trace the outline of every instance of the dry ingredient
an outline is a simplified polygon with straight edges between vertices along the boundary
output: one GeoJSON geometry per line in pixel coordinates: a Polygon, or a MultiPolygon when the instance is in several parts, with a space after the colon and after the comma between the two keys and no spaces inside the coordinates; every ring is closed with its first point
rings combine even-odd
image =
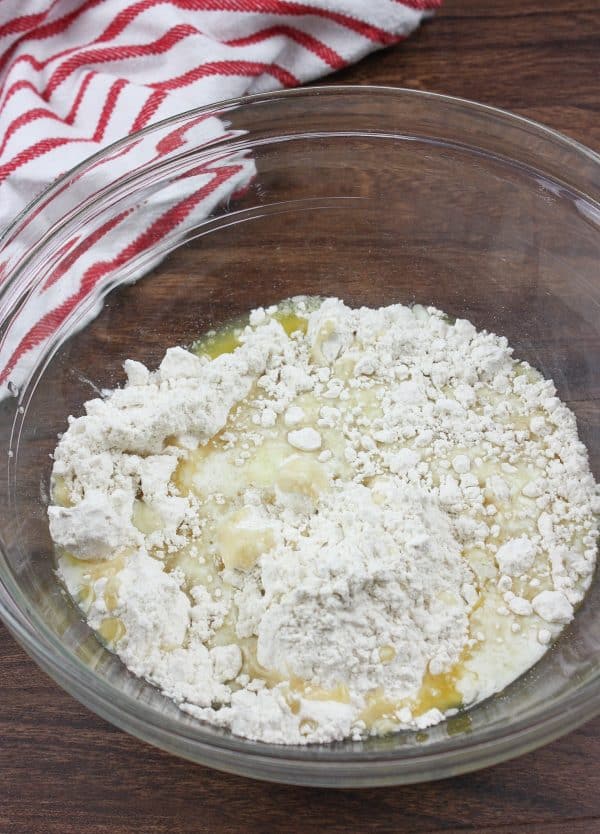
{"type": "Polygon", "coordinates": [[[337,299],[297,299],[251,313],[247,324],[212,333],[192,350],[169,348],[156,372],[131,359],[125,362],[127,384],[85,404],[86,416],[72,418],[55,451],[50,530],[57,549],[60,574],[94,630],[136,675],[145,677],[189,713],[247,737],[277,743],[322,742],[429,725],[500,690],[537,661],[573,614],[589,585],[596,561],[598,493],[572,412],[557,399],[554,386],[526,363],[515,360],[506,340],[428,307],[349,308],[337,299]]]}

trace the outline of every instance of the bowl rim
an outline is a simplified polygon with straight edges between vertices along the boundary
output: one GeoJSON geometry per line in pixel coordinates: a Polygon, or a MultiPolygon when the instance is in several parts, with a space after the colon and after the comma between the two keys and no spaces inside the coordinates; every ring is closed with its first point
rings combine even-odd
{"type": "MultiPolygon", "coordinates": [[[[324,747],[274,745],[227,734],[217,734],[210,725],[185,723],[158,713],[155,709],[116,689],[98,676],[72,653],[66,651],[58,637],[48,630],[35,611],[23,611],[24,600],[9,571],[0,570],[0,615],[15,638],[35,660],[56,682],[98,714],[138,737],[177,754],[215,767],[253,777],[300,784],[351,786],[404,783],[454,775],[482,767],[531,750],[571,730],[600,712],[600,675],[586,682],[577,693],[570,693],[545,706],[518,717],[504,727],[478,729],[476,741],[467,734],[435,742],[422,749],[414,747],[379,752],[345,751],[324,747]],[[368,762],[368,773],[362,772],[368,762]]],[[[292,98],[312,98],[325,95],[407,97],[459,106],[534,132],[574,151],[600,169],[600,154],[553,129],[503,109],[457,97],[399,87],[337,84],[284,90],[222,101],[185,111],[159,121],[107,145],[55,180],[22,210],[0,236],[0,254],[23,228],[42,203],[49,202],[73,178],[130,142],[175,123],[206,114],[222,116],[224,111],[241,109],[292,98]]],[[[27,257],[40,250],[69,220],[68,213],[53,225],[36,241],[27,257]]],[[[2,284],[0,299],[18,278],[23,266],[21,262],[2,284]]],[[[226,139],[211,146],[211,151],[228,143],[226,139]]],[[[0,550],[7,551],[0,537],[0,550]]],[[[88,197],[83,205],[94,202],[88,197]]]]}
{"type": "MultiPolygon", "coordinates": [[[[465,106],[469,109],[510,121],[517,125],[530,127],[539,133],[566,145],[596,164],[600,164],[600,153],[567,135],[542,123],[505,109],[466,98],[408,87],[397,87],[390,85],[326,84],[285,89],[228,99],[223,99],[213,103],[182,111],[172,116],[153,122],[141,129],[115,140],[97,151],[50,182],[48,186],[32,199],[0,233],[0,253],[25,219],[44,201],[48,200],[70,180],[98,161],[104,156],[114,152],[129,142],[150,134],[155,130],[185,118],[211,113],[219,114],[224,109],[275,101],[279,98],[308,97],[324,95],[346,94],[367,96],[373,93],[404,96],[465,106]]],[[[50,231],[56,231],[54,226],[50,231]]]]}

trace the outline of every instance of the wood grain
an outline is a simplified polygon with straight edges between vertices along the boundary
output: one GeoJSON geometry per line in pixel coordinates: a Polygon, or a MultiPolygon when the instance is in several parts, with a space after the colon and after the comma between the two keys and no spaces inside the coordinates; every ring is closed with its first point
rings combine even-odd
{"type": "MultiPolygon", "coordinates": [[[[363,791],[331,791],[267,785],[211,771],[174,758],[133,739],[99,719],[60,690],[26,656],[4,629],[0,626],[0,834],[107,834],[164,834],[256,832],[424,832],[508,834],[589,834],[600,831],[600,718],[543,749],[479,773],[427,785],[363,791]]],[[[596,0],[499,0],[475,3],[470,0],[446,0],[445,8],[414,37],[401,46],[374,55],[331,78],[334,82],[407,86],[462,96],[509,109],[543,122],[600,150],[598,81],[600,76],[600,7],[596,0]]]]}

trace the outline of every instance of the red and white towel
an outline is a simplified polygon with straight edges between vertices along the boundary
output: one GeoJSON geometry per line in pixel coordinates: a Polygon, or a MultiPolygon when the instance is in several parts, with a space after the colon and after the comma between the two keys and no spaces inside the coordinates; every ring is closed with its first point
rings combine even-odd
{"type": "MultiPolygon", "coordinates": [[[[111,142],[159,120],[202,105],[264,91],[292,87],[344,67],[373,50],[397,43],[413,31],[443,0],[176,0],[0,0],[0,231],[51,181],[111,142]]],[[[18,326],[13,327],[0,344],[0,391],[20,383],[51,336],[81,300],[82,293],[101,288],[103,275],[95,283],[64,271],[32,296],[18,326]]],[[[187,197],[194,202],[194,217],[211,212],[216,202],[235,192],[249,177],[243,165],[200,171],[187,197]]],[[[131,245],[131,226],[112,231],[105,248],[112,253],[131,245]]],[[[204,124],[203,136],[220,128],[204,124]]]]}

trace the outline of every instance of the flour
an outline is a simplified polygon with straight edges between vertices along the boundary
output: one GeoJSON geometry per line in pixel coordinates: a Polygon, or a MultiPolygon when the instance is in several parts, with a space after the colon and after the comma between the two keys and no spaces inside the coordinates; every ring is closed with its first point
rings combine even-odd
{"type": "Polygon", "coordinates": [[[572,413],[556,398],[554,386],[526,364],[514,360],[505,339],[475,329],[468,321],[449,322],[437,309],[401,306],[353,310],[334,298],[317,303],[296,298],[289,321],[306,325],[287,334],[284,306],[253,310],[235,351],[213,358],[171,347],[155,373],[134,360],[125,362],[128,384],[86,404],[86,416],[71,419],[55,453],[50,529],[59,554],[59,570],[90,624],[135,674],[148,679],[189,713],[243,736],[278,743],[320,742],[437,723],[450,710],[497,692],[537,660],[571,617],[589,585],[596,558],[598,497],[572,413]]]}
{"type": "Polygon", "coordinates": [[[304,451],[315,451],[321,447],[321,436],[317,431],[309,427],[305,427],[294,431],[290,431],[287,436],[288,443],[295,448],[304,451]]]}
{"type": "Polygon", "coordinates": [[[175,443],[189,449],[205,443],[224,426],[232,406],[247,394],[256,376],[264,371],[268,357],[279,350],[286,335],[275,322],[259,330],[244,350],[223,356],[210,363],[180,348],[169,348],[156,374],[151,375],[140,363],[128,361],[124,364],[130,382],[125,388],[114,390],[106,399],[96,399],[86,403],[87,416],[70,420],[69,429],[56,449],[53,476],[64,478],[75,506],[69,508],[49,507],[50,531],[55,542],[80,558],[91,558],[90,545],[97,543],[96,558],[109,558],[118,554],[119,545],[141,545],[141,538],[133,523],[130,510],[138,490],[162,502],[161,520],[176,529],[183,520],[178,513],[175,521],[170,515],[175,506],[185,513],[180,499],[173,495],[168,481],[181,453],[175,443]]]}
{"type": "Polygon", "coordinates": [[[263,667],[281,670],[286,676],[312,681],[327,691],[341,684],[360,694],[382,685],[393,699],[408,697],[419,685],[428,665],[442,671],[456,663],[467,639],[469,604],[462,591],[472,586],[473,576],[452,533],[449,519],[430,497],[420,493],[416,487],[388,480],[379,482],[371,488],[349,482],[332,491],[319,502],[319,514],[311,517],[306,532],[292,545],[281,544],[261,565],[260,583],[264,591],[265,612],[258,626],[258,660],[263,667]],[[384,665],[379,654],[383,646],[394,646],[394,657],[384,665]]]}
{"type": "Polygon", "coordinates": [[[526,535],[515,539],[511,539],[501,546],[496,553],[496,561],[502,574],[509,576],[518,576],[524,574],[534,564],[535,558],[535,547],[532,541],[526,535]]]}

